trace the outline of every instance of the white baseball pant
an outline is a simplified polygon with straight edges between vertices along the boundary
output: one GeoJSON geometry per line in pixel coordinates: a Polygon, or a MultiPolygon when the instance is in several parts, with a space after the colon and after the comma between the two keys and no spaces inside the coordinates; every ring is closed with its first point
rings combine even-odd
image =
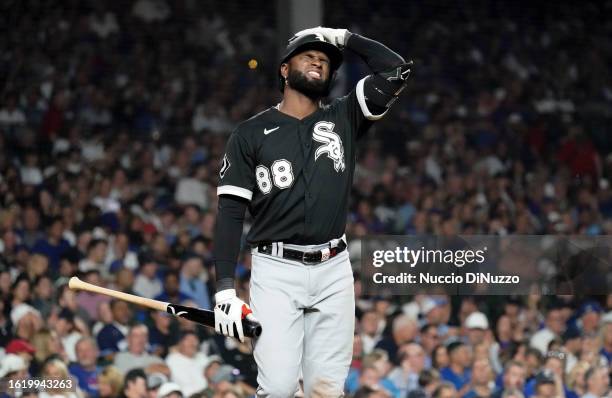
{"type": "MultiPolygon", "coordinates": [[[[250,285],[250,305],[264,332],[254,342],[254,355],[258,368],[257,397],[292,398],[298,389],[299,375],[303,375],[305,397],[310,397],[313,389],[319,383],[325,383],[328,391],[331,385],[335,396],[342,396],[344,384],[351,362],[354,330],[355,308],[352,270],[347,250],[324,262],[314,265],[305,265],[299,262],[259,253],[253,248],[252,267],[250,285]]],[[[283,247],[305,251],[323,249],[324,245],[301,246],[285,245],[283,247]]]]}

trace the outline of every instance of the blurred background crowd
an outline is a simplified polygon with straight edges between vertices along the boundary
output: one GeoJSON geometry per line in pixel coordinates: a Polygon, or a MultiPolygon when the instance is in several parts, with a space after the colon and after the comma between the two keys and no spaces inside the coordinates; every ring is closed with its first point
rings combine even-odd
{"type": "MultiPolygon", "coordinates": [[[[211,254],[216,208],[216,182],[224,145],[235,124],[280,101],[275,79],[278,63],[275,2],[127,0],[109,2],[26,0],[2,2],[0,27],[0,378],[73,377],[79,385],[76,392],[50,391],[39,396],[158,398],[196,397],[237,398],[253,396],[257,377],[250,344],[223,338],[195,324],[66,287],[69,276],[78,275],[88,282],[152,298],[210,309],[215,283],[211,254]]],[[[448,1],[325,1],[325,25],[346,28],[378,40],[415,62],[410,85],[389,115],[362,138],[347,233],[354,247],[367,234],[525,234],[612,235],[612,56],[611,1],[543,2],[476,1],[461,5],[448,1]]],[[[354,358],[345,389],[352,397],[522,397],[608,397],[612,351],[612,296],[451,297],[443,295],[404,297],[365,297],[360,292],[358,254],[354,249],[357,306],[354,358]]],[[[348,53],[333,94],[345,94],[368,69],[348,53]]],[[[248,298],[250,259],[245,247],[238,266],[239,295],[248,298]]]]}

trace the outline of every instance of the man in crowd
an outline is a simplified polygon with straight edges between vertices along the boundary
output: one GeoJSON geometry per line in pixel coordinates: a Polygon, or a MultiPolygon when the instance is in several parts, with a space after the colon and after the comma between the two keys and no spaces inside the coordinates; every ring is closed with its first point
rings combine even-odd
{"type": "Polygon", "coordinates": [[[425,359],[425,364],[427,368],[431,367],[432,363],[432,356],[434,348],[440,344],[440,338],[437,326],[430,324],[426,324],[421,327],[419,336],[419,340],[421,345],[424,350],[426,356],[425,359]]]}
{"type": "Polygon", "coordinates": [[[81,337],[76,344],[76,350],[77,362],[73,363],[69,366],[69,372],[77,378],[79,388],[89,395],[92,396],[97,396],[98,392],[98,376],[101,372],[101,368],[97,366],[97,361],[99,352],[95,340],[89,337],[81,337]]]}
{"type": "Polygon", "coordinates": [[[376,345],[382,338],[381,334],[379,330],[379,322],[380,318],[377,312],[373,311],[367,311],[362,314],[360,321],[360,328],[361,332],[360,334],[363,347],[363,354],[369,354],[373,350],[376,345]]]}
{"type": "Polygon", "coordinates": [[[182,334],[178,344],[177,351],[171,353],[166,357],[166,362],[171,372],[171,377],[182,389],[187,396],[207,388],[206,380],[202,377],[204,369],[208,361],[208,357],[199,351],[200,341],[196,333],[188,331],[182,334]]]}
{"type": "Polygon", "coordinates": [[[191,297],[192,300],[196,302],[197,306],[204,309],[211,309],[210,297],[207,286],[206,281],[202,278],[204,273],[203,262],[200,256],[193,254],[186,254],[181,270],[180,281],[180,291],[184,294],[191,297]]]}
{"type": "Polygon", "coordinates": [[[565,321],[563,317],[563,312],[561,307],[557,305],[550,307],[546,315],[545,327],[537,332],[531,337],[530,344],[532,347],[536,348],[544,355],[548,350],[548,344],[553,340],[560,337],[564,330],[565,326],[565,321]]]}
{"type": "Polygon", "coordinates": [[[97,341],[102,355],[110,358],[114,357],[115,353],[127,347],[127,343],[125,339],[129,331],[128,324],[132,316],[132,313],[127,302],[114,299],[110,304],[113,317],[113,323],[104,326],[100,331],[97,337],[97,341]]]}
{"type": "Polygon", "coordinates": [[[482,358],[474,361],[472,369],[472,377],[470,385],[470,389],[462,398],[471,398],[490,397],[493,391],[493,387],[494,373],[488,359],[482,358]]]}
{"type": "Polygon", "coordinates": [[[450,362],[448,367],[441,369],[440,373],[442,380],[450,382],[459,392],[461,396],[467,392],[471,378],[471,371],[470,367],[472,360],[472,353],[469,346],[460,341],[456,341],[451,343],[447,346],[450,362]]]}
{"type": "Polygon", "coordinates": [[[147,327],[142,324],[137,324],[130,327],[127,337],[127,351],[122,351],[117,353],[114,358],[114,365],[123,373],[135,368],[142,368],[148,373],[158,372],[162,373],[169,374],[169,370],[160,357],[149,354],[147,351],[149,340],[149,335],[147,327]]]}
{"type": "Polygon", "coordinates": [[[587,393],[580,398],[593,398],[606,397],[608,396],[610,380],[609,373],[609,368],[602,366],[593,366],[586,372],[585,377],[586,384],[587,388],[587,393]]]}
{"type": "Polygon", "coordinates": [[[503,383],[502,388],[495,392],[492,396],[494,398],[502,398],[506,392],[517,390],[522,391],[524,387],[525,380],[526,370],[523,364],[517,361],[511,360],[505,366],[503,375],[502,379],[503,383]]]}
{"type": "Polygon", "coordinates": [[[390,373],[388,378],[395,386],[399,388],[401,397],[405,397],[408,391],[418,388],[418,379],[421,372],[425,367],[425,354],[423,348],[417,343],[407,343],[400,347],[398,356],[399,356],[400,365],[394,368],[390,373]]]}
{"type": "Polygon", "coordinates": [[[162,283],[159,279],[157,274],[158,264],[150,253],[145,253],[139,254],[139,272],[135,279],[133,291],[138,295],[149,298],[153,298],[162,293],[162,283]]]}
{"type": "Polygon", "coordinates": [[[416,337],[418,333],[418,323],[413,319],[405,315],[399,315],[393,320],[392,327],[392,332],[390,336],[385,337],[376,344],[376,348],[386,351],[389,356],[389,360],[394,364],[398,364],[397,353],[400,346],[405,343],[413,341],[416,337]]]}
{"type": "Polygon", "coordinates": [[[135,368],[129,371],[125,376],[124,383],[120,397],[123,398],[148,398],[147,394],[146,375],[142,369],[135,368]]]}

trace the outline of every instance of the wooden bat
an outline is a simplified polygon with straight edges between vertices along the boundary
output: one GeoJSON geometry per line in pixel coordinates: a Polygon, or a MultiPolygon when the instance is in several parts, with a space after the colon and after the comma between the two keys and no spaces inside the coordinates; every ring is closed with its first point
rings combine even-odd
{"type": "MultiPolygon", "coordinates": [[[[176,316],[181,317],[208,327],[215,328],[214,315],[213,311],[179,305],[151,299],[114,290],[98,286],[82,281],[77,277],[72,277],[68,284],[70,289],[87,291],[108,296],[132,303],[137,305],[156,310],[163,311],[176,316]]],[[[257,322],[245,318],[242,321],[244,335],[250,337],[256,337],[261,335],[262,329],[261,325],[257,322]]]]}

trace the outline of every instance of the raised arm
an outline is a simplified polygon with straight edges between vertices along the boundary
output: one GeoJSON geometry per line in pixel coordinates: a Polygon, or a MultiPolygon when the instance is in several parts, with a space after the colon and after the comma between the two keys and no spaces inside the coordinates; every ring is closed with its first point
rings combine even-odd
{"type": "Polygon", "coordinates": [[[356,90],[359,100],[364,102],[367,106],[363,115],[370,120],[379,120],[397,99],[399,95],[405,87],[411,70],[412,61],[406,62],[403,57],[379,42],[348,31],[344,29],[336,29],[321,27],[315,27],[298,32],[294,37],[299,37],[305,34],[318,34],[341,49],[348,49],[357,54],[369,67],[374,72],[358,82],[356,90]]]}

